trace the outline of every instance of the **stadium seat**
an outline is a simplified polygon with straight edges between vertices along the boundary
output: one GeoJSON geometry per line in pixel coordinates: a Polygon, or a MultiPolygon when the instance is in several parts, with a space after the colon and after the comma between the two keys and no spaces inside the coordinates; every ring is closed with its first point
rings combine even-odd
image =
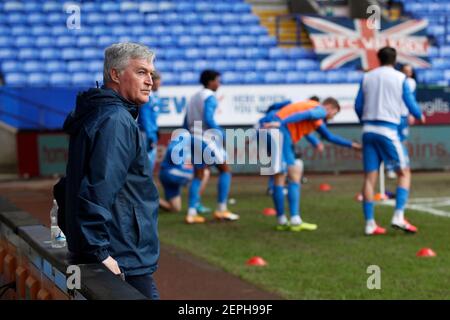
{"type": "Polygon", "coordinates": [[[256,70],[255,69],[255,64],[254,60],[246,59],[239,59],[234,62],[235,66],[235,70],[239,72],[252,71],[256,70]]]}
{"type": "Polygon", "coordinates": [[[261,73],[257,72],[246,72],[244,75],[244,83],[249,84],[259,84],[264,83],[264,77],[261,73]]]}
{"type": "Polygon", "coordinates": [[[74,86],[78,86],[83,87],[88,86],[92,86],[95,84],[95,80],[92,74],[88,73],[81,72],[77,72],[72,75],[71,81],[74,86]]]}
{"type": "Polygon", "coordinates": [[[195,4],[191,2],[177,2],[176,5],[175,10],[180,13],[184,13],[188,14],[191,12],[195,11],[195,4]]]}
{"type": "Polygon", "coordinates": [[[264,59],[269,57],[269,50],[268,52],[267,48],[261,48],[256,47],[252,48],[245,48],[245,53],[244,53],[246,58],[257,59],[264,59]]]}
{"type": "Polygon", "coordinates": [[[14,45],[14,38],[9,36],[0,36],[0,48],[6,48],[10,47],[14,45]]]}
{"type": "Polygon", "coordinates": [[[35,87],[45,87],[47,86],[49,82],[49,78],[47,74],[39,72],[40,73],[30,73],[28,76],[27,81],[27,85],[35,87]]]}
{"type": "Polygon", "coordinates": [[[50,74],[50,81],[49,81],[51,86],[66,86],[71,84],[71,75],[67,73],[58,72],[50,74]]]}
{"type": "Polygon", "coordinates": [[[69,61],[67,64],[67,71],[71,73],[80,72],[85,72],[89,71],[88,65],[88,61],[86,60],[81,61],[77,60],[79,61],[69,61]]]}
{"type": "Polygon", "coordinates": [[[234,47],[230,47],[225,49],[225,54],[226,58],[232,59],[235,58],[244,58],[245,56],[245,51],[241,49],[243,48],[234,47]]]}
{"type": "Polygon", "coordinates": [[[434,69],[450,69],[450,58],[435,58],[431,61],[434,69]]]}
{"type": "Polygon", "coordinates": [[[442,46],[439,51],[439,55],[442,57],[450,57],[450,45],[446,46],[442,46]]]}
{"type": "Polygon", "coordinates": [[[5,76],[5,83],[9,86],[25,86],[27,82],[27,75],[23,73],[7,73],[5,76]]]}
{"type": "Polygon", "coordinates": [[[347,72],[346,81],[349,83],[360,83],[363,77],[363,72],[361,71],[349,71],[347,72]]]}
{"type": "Polygon", "coordinates": [[[281,72],[268,71],[270,72],[266,72],[264,76],[264,82],[267,83],[271,83],[275,84],[282,83],[286,82],[286,78],[285,73],[281,72]]]}
{"type": "Polygon", "coordinates": [[[204,51],[203,49],[195,48],[189,48],[184,51],[185,54],[185,58],[190,59],[199,59],[204,57],[204,51]]]}
{"type": "Polygon", "coordinates": [[[255,70],[258,71],[266,71],[275,70],[276,64],[275,66],[275,61],[271,60],[267,60],[263,59],[265,60],[257,60],[255,66],[255,70]]]}
{"type": "Polygon", "coordinates": [[[36,72],[41,70],[42,69],[42,65],[41,61],[37,60],[28,60],[23,63],[23,68],[22,66],[24,72],[36,72]]]}
{"type": "MultiPolygon", "coordinates": [[[[179,84],[179,75],[175,73],[167,72],[165,72],[163,76],[164,77],[164,81],[163,79],[165,85],[175,85],[179,84]]],[[[198,78],[197,79],[198,81],[198,78]]]]}
{"type": "Polygon", "coordinates": [[[240,18],[239,15],[232,14],[228,13],[225,13],[220,16],[220,22],[225,25],[227,26],[228,25],[237,24],[240,22],[240,18]]]}
{"type": "Polygon", "coordinates": [[[186,61],[182,60],[177,60],[172,62],[172,70],[175,72],[184,72],[192,70],[193,68],[192,64],[186,61]]]}
{"type": "Polygon", "coordinates": [[[183,36],[178,37],[178,41],[177,45],[180,47],[193,47],[197,44],[197,40],[196,37],[187,35],[183,36]]]}
{"type": "Polygon", "coordinates": [[[226,57],[225,56],[225,52],[223,48],[215,47],[209,47],[205,49],[205,55],[206,59],[213,60],[226,57]]]}
{"type": "Polygon", "coordinates": [[[296,64],[296,68],[298,71],[307,70],[315,70],[319,69],[320,66],[318,61],[307,59],[300,59],[295,62],[296,64]]]}
{"type": "Polygon", "coordinates": [[[289,60],[277,60],[275,65],[275,69],[278,71],[292,71],[296,70],[296,65],[295,61],[289,60]]]}
{"type": "Polygon", "coordinates": [[[40,59],[46,61],[50,60],[54,60],[61,59],[61,50],[56,48],[44,48],[40,50],[40,59]]]}
{"type": "Polygon", "coordinates": [[[347,74],[345,71],[341,70],[337,70],[335,71],[331,71],[327,72],[325,76],[326,78],[326,82],[329,83],[343,83],[347,81],[347,74]]]}
{"type": "Polygon", "coordinates": [[[199,37],[198,38],[197,42],[198,46],[202,47],[213,46],[216,44],[216,38],[212,36],[208,36],[204,35],[199,37]]]}
{"type": "Polygon", "coordinates": [[[243,35],[238,37],[237,43],[239,47],[243,47],[248,46],[248,47],[252,46],[256,46],[258,41],[258,38],[253,36],[245,35],[243,35]]]}
{"type": "Polygon", "coordinates": [[[21,60],[35,59],[36,60],[40,58],[40,54],[39,51],[33,48],[23,48],[19,50],[18,57],[21,60]]]}
{"type": "Polygon", "coordinates": [[[6,60],[1,63],[1,67],[0,70],[1,70],[6,73],[13,72],[19,72],[23,71],[22,66],[23,68],[23,63],[15,60],[6,60]]]}
{"type": "Polygon", "coordinates": [[[233,71],[235,66],[234,62],[224,59],[220,59],[222,60],[217,60],[213,61],[212,65],[213,69],[217,70],[223,73],[224,72],[229,71],[233,71]]]}
{"type": "Polygon", "coordinates": [[[35,38],[26,36],[20,36],[15,39],[15,46],[20,48],[21,47],[33,47],[35,42],[35,38]]]}
{"type": "Polygon", "coordinates": [[[182,85],[197,84],[198,82],[198,74],[195,72],[184,72],[180,74],[179,79],[180,84],[182,85]]]}
{"type": "Polygon", "coordinates": [[[66,70],[66,63],[62,62],[58,60],[50,60],[45,63],[45,71],[47,71],[49,73],[58,73],[65,72],[66,70]]]}
{"type": "Polygon", "coordinates": [[[326,81],[326,77],[324,72],[318,71],[308,71],[306,74],[306,82],[309,83],[323,83],[326,81]]]}
{"type": "MultiPolygon", "coordinates": [[[[26,17],[26,20],[29,25],[41,24],[46,22],[47,18],[46,15],[44,15],[40,13],[32,13],[26,17]]],[[[23,23],[23,21],[19,22],[22,23],[23,23]]]]}
{"type": "Polygon", "coordinates": [[[274,46],[277,44],[277,41],[275,37],[264,35],[260,36],[258,36],[257,45],[260,46],[265,46],[269,47],[274,46]]]}
{"type": "Polygon", "coordinates": [[[17,50],[10,49],[6,48],[0,48],[0,60],[15,59],[18,55],[17,50]]]}
{"type": "Polygon", "coordinates": [[[62,59],[67,60],[74,60],[79,58],[80,56],[80,50],[77,48],[64,48],[62,51],[62,59]]]}
{"type": "Polygon", "coordinates": [[[306,74],[303,72],[294,71],[290,71],[286,73],[286,82],[289,83],[305,83],[306,81],[306,74]]]}
{"type": "Polygon", "coordinates": [[[241,82],[242,80],[242,74],[238,72],[229,71],[222,73],[222,80],[224,84],[236,84],[241,82]]]}
{"type": "Polygon", "coordinates": [[[35,39],[35,46],[40,47],[53,47],[55,43],[54,38],[55,37],[44,36],[40,36],[35,39]]]}
{"type": "Polygon", "coordinates": [[[207,60],[196,60],[194,63],[194,71],[199,72],[200,72],[206,69],[211,68],[211,62],[207,60]]]}
{"type": "Polygon", "coordinates": [[[228,35],[222,35],[218,37],[217,42],[218,45],[224,47],[231,46],[235,46],[237,42],[236,37],[228,35]]]}

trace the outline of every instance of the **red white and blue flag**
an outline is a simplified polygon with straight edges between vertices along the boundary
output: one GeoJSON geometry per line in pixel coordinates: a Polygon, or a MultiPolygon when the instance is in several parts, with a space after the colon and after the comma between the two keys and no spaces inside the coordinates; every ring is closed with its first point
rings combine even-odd
{"type": "Polygon", "coordinates": [[[386,46],[394,47],[397,51],[397,62],[402,63],[408,63],[417,68],[426,68],[430,67],[427,57],[428,51],[428,40],[425,33],[427,24],[427,20],[409,20],[398,23],[387,23],[381,22],[379,30],[373,27],[369,21],[364,19],[357,19],[353,20],[342,18],[325,19],[316,17],[304,16],[302,20],[307,29],[315,51],[321,60],[321,69],[325,70],[351,66],[367,70],[371,70],[379,65],[376,54],[379,49],[386,46]]]}

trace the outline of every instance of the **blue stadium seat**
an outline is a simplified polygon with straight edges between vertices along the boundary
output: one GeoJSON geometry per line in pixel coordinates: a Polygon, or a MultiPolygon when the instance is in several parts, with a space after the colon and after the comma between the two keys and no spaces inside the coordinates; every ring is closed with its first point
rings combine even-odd
{"type": "MultiPolygon", "coordinates": [[[[105,14],[104,14],[97,12],[88,12],[90,13],[86,13],[85,20],[85,22],[89,25],[103,25],[105,22],[105,14]]],[[[56,16],[55,17],[56,19],[56,16]]]]}
{"type": "Polygon", "coordinates": [[[217,42],[218,45],[224,47],[232,46],[236,45],[237,42],[236,37],[228,35],[222,35],[218,37],[217,42]]]}
{"type": "Polygon", "coordinates": [[[219,59],[220,58],[224,58],[226,53],[224,49],[225,48],[215,47],[209,47],[205,49],[205,55],[206,59],[211,60],[219,59]]]}
{"type": "Polygon", "coordinates": [[[286,82],[286,78],[285,73],[281,72],[280,72],[269,71],[264,74],[264,82],[267,83],[273,83],[275,84],[280,83],[284,83],[286,82]]]}
{"type": "Polygon", "coordinates": [[[99,5],[99,3],[93,2],[83,2],[82,7],[83,12],[88,12],[88,13],[92,12],[96,12],[100,10],[99,5]]]}
{"type": "Polygon", "coordinates": [[[245,56],[245,52],[242,48],[236,47],[230,47],[225,49],[225,54],[226,58],[232,59],[235,58],[244,58],[245,56]]]}
{"type": "Polygon", "coordinates": [[[195,72],[184,72],[179,75],[179,82],[181,85],[185,85],[194,84],[198,83],[198,74],[195,72]]]}
{"type": "Polygon", "coordinates": [[[129,35],[129,31],[127,27],[124,25],[115,25],[111,27],[109,27],[111,31],[109,32],[112,33],[113,35],[120,36],[127,36],[129,35]]]}
{"type": "Polygon", "coordinates": [[[56,11],[60,12],[64,12],[63,2],[51,1],[46,1],[43,3],[42,10],[45,12],[56,12],[56,11]]]}
{"type": "Polygon", "coordinates": [[[145,25],[141,25],[137,24],[139,25],[133,25],[128,28],[131,30],[131,34],[134,36],[144,36],[148,34],[149,34],[149,29],[152,28],[145,25]]]}
{"type": "Polygon", "coordinates": [[[27,81],[27,75],[23,73],[7,73],[5,76],[5,83],[9,86],[25,86],[27,81]]]}
{"type": "Polygon", "coordinates": [[[75,37],[71,36],[61,36],[56,39],[56,46],[61,47],[69,47],[76,46],[77,44],[77,40],[75,37]]]}
{"type": "Polygon", "coordinates": [[[221,14],[228,12],[230,12],[233,10],[233,6],[232,3],[222,2],[217,2],[213,8],[214,11],[221,14]]]}
{"type": "Polygon", "coordinates": [[[180,72],[184,73],[184,72],[192,70],[193,68],[192,64],[184,60],[176,60],[172,62],[172,70],[175,72],[180,72]]]}
{"type": "Polygon", "coordinates": [[[58,60],[50,60],[45,63],[45,69],[48,73],[52,73],[65,72],[66,70],[66,63],[62,62],[58,60]]]}
{"type": "Polygon", "coordinates": [[[196,72],[200,72],[206,69],[211,68],[212,63],[208,60],[196,60],[194,63],[194,69],[196,72]]]}
{"type": "Polygon", "coordinates": [[[21,13],[12,13],[8,15],[7,14],[7,19],[6,21],[11,25],[20,25],[24,23],[27,19],[27,17],[25,14],[21,13]]]}
{"type": "Polygon", "coordinates": [[[174,25],[170,28],[169,32],[174,36],[179,36],[179,37],[187,34],[187,28],[185,26],[181,25],[174,25]]]}
{"type": "Polygon", "coordinates": [[[117,37],[113,36],[107,36],[106,35],[98,37],[97,44],[100,47],[106,47],[116,42],[117,42],[117,37]]]}
{"type": "Polygon", "coordinates": [[[166,33],[167,27],[162,25],[157,25],[159,26],[155,26],[149,29],[149,34],[152,35],[159,36],[164,35],[168,35],[167,31],[166,33]]]}
{"type": "Polygon", "coordinates": [[[201,35],[205,35],[205,27],[202,25],[192,25],[188,30],[189,34],[198,36],[201,35]]]}
{"type": "Polygon", "coordinates": [[[216,43],[216,37],[203,35],[203,36],[198,37],[198,41],[197,42],[199,47],[214,46],[216,43]]]}
{"type": "Polygon", "coordinates": [[[209,32],[209,34],[213,35],[216,37],[221,35],[225,35],[226,33],[226,27],[219,24],[215,24],[207,27],[207,32],[209,32]]]}
{"type": "MultiPolygon", "coordinates": [[[[78,59],[81,58],[86,60],[95,59],[102,59],[103,57],[103,51],[93,47],[86,47],[88,48],[78,49],[76,50],[78,54],[78,57],[74,59],[78,59]]],[[[72,60],[75,58],[70,58],[68,59],[72,60]]]]}
{"type": "Polygon", "coordinates": [[[214,4],[209,2],[203,1],[199,2],[195,2],[194,7],[195,5],[195,11],[200,12],[210,12],[213,10],[214,4]]]}
{"type": "Polygon", "coordinates": [[[232,24],[234,25],[229,25],[226,29],[226,34],[230,35],[234,35],[234,36],[243,34],[242,33],[242,28],[241,26],[237,24],[232,24]]]}
{"type": "Polygon", "coordinates": [[[180,13],[187,14],[188,14],[191,12],[195,11],[195,4],[191,2],[177,2],[176,5],[175,10],[180,13]]]}
{"type": "Polygon", "coordinates": [[[69,73],[55,72],[57,73],[52,73],[50,76],[50,85],[53,86],[66,86],[71,84],[71,77],[69,73]]]}
{"type": "Polygon", "coordinates": [[[267,29],[265,27],[258,25],[253,25],[248,27],[247,26],[246,30],[249,34],[254,35],[260,36],[261,35],[268,35],[267,29]]]}
{"type": "Polygon", "coordinates": [[[19,72],[23,71],[23,63],[15,60],[6,60],[1,63],[1,67],[0,70],[1,70],[6,73],[13,72],[19,72]]]}
{"type": "Polygon", "coordinates": [[[164,50],[164,55],[165,59],[169,60],[182,59],[184,56],[184,50],[182,49],[170,47],[164,50]]]}
{"type": "Polygon", "coordinates": [[[106,12],[108,14],[112,12],[119,11],[120,11],[120,3],[108,1],[109,2],[102,2],[100,7],[102,11],[106,12]]]}
{"type": "Polygon", "coordinates": [[[162,47],[172,47],[176,45],[175,40],[175,38],[171,36],[161,36],[159,41],[159,45],[162,47]]]}
{"type": "Polygon", "coordinates": [[[139,4],[139,10],[141,13],[154,12],[158,12],[158,3],[156,2],[151,2],[147,1],[139,4]]]}
{"type": "Polygon", "coordinates": [[[438,57],[439,55],[439,48],[434,46],[430,46],[428,49],[428,56],[433,58],[434,57],[438,57]]]}
{"type": "Polygon", "coordinates": [[[432,67],[435,69],[450,69],[450,58],[436,58],[432,59],[432,67]]]}
{"type": "Polygon", "coordinates": [[[167,85],[175,85],[179,84],[179,75],[175,73],[169,72],[164,72],[162,75],[162,76],[164,80],[164,84],[167,85]]]}
{"type": "Polygon", "coordinates": [[[220,21],[220,16],[219,14],[211,13],[207,13],[200,15],[200,20],[203,24],[208,25],[213,24],[220,21]]]}
{"type": "Polygon", "coordinates": [[[266,46],[270,47],[271,46],[275,46],[277,45],[277,41],[275,37],[263,35],[262,36],[258,36],[257,45],[260,46],[266,46]]]}
{"type": "Polygon", "coordinates": [[[296,68],[298,71],[307,70],[315,70],[319,69],[320,65],[318,61],[314,60],[306,59],[300,59],[295,62],[296,64],[296,68]]]}
{"type": "Polygon", "coordinates": [[[90,71],[88,69],[88,60],[76,60],[74,61],[69,61],[67,64],[67,71],[71,73],[80,72],[90,71]]]}
{"type": "Polygon", "coordinates": [[[239,22],[244,25],[258,25],[259,23],[259,17],[255,15],[251,14],[242,14],[239,18],[239,22]]]}
{"type": "Polygon", "coordinates": [[[168,71],[172,71],[173,70],[172,68],[173,66],[172,61],[163,60],[157,59],[155,63],[156,69],[163,73],[168,71]]]}
{"type": "Polygon", "coordinates": [[[15,59],[18,55],[17,50],[15,50],[7,48],[0,48],[0,60],[15,59]]]}
{"type": "Polygon", "coordinates": [[[79,49],[77,48],[64,48],[62,51],[62,55],[61,55],[63,60],[75,60],[79,58],[81,53],[79,49]]]}
{"type": "MultiPolygon", "coordinates": [[[[61,13],[51,13],[46,15],[46,21],[48,25],[53,25],[51,26],[65,24],[68,16],[61,13]]],[[[86,18],[86,20],[89,16],[87,13],[86,18]]],[[[87,20],[86,21],[87,23],[87,20]]]]}
{"type": "MultiPolygon", "coordinates": [[[[120,2],[120,11],[126,13],[138,13],[140,10],[140,4],[136,2],[132,1],[122,1],[124,2],[120,2]]],[[[143,12],[142,10],[141,12],[143,12]]]]}
{"type": "Polygon", "coordinates": [[[326,81],[326,77],[324,72],[320,71],[308,71],[306,74],[306,82],[309,83],[323,83],[326,81]]]}
{"type": "Polygon", "coordinates": [[[345,83],[347,80],[347,72],[342,70],[337,70],[335,71],[327,71],[325,75],[327,84],[328,83],[345,83]]]}
{"type": "MultiPolygon", "coordinates": [[[[29,25],[41,24],[46,22],[47,18],[46,15],[44,15],[40,13],[32,13],[26,17],[26,20],[29,25]]],[[[23,21],[20,22],[23,23],[23,21]]]]}
{"type": "MultiPolygon", "coordinates": [[[[69,34],[69,31],[65,25],[57,25],[52,27],[51,26],[51,30],[50,34],[52,35],[55,36],[66,35],[64,34],[69,34]]],[[[48,35],[50,35],[49,34],[45,34],[48,35]]]]}
{"type": "Polygon", "coordinates": [[[245,48],[245,56],[246,58],[257,59],[264,59],[269,57],[269,50],[268,52],[267,48],[261,48],[255,47],[253,48],[245,48]]]}
{"type": "Polygon", "coordinates": [[[47,86],[49,82],[49,78],[47,74],[39,72],[40,73],[30,73],[28,76],[27,81],[27,85],[35,87],[45,87],[47,86]]]}
{"type": "Polygon", "coordinates": [[[149,46],[153,48],[158,42],[158,41],[157,37],[153,36],[140,36],[138,39],[139,42],[149,46]]]}
{"type": "Polygon", "coordinates": [[[3,6],[3,10],[6,12],[12,12],[23,11],[24,9],[24,4],[20,2],[16,1],[6,1],[3,6]]]}
{"type": "Polygon", "coordinates": [[[42,3],[36,2],[25,2],[27,3],[23,3],[23,11],[28,12],[37,12],[42,10],[42,3]]]}
{"type": "Polygon", "coordinates": [[[316,55],[313,50],[309,49],[301,48],[298,47],[294,48],[289,48],[287,51],[288,56],[292,59],[316,59],[316,55]]]}
{"type": "Polygon", "coordinates": [[[237,42],[239,47],[252,46],[256,46],[258,41],[258,38],[254,36],[244,35],[238,37],[238,41],[237,42]]]}
{"type": "Polygon", "coordinates": [[[289,57],[288,52],[286,48],[278,47],[272,47],[274,48],[270,48],[268,52],[269,52],[269,57],[272,59],[284,59],[289,57]]]}
{"type": "Polygon", "coordinates": [[[19,48],[18,58],[22,60],[32,59],[36,59],[36,60],[40,58],[40,54],[39,51],[33,48],[21,48],[20,50],[19,48]]]}
{"type": "Polygon", "coordinates": [[[446,46],[442,46],[439,51],[439,55],[442,57],[450,57],[450,45],[446,46]]]}
{"type": "Polygon", "coordinates": [[[198,15],[192,12],[188,12],[185,14],[181,15],[180,20],[180,22],[184,23],[186,25],[190,26],[200,22],[198,15]]]}
{"type": "Polygon", "coordinates": [[[303,72],[294,71],[290,71],[286,73],[286,82],[289,83],[305,83],[306,81],[306,74],[303,72]]]}
{"type": "Polygon", "coordinates": [[[215,60],[212,65],[213,69],[217,70],[222,73],[228,71],[233,71],[235,66],[234,62],[229,60],[223,59],[219,59],[221,60],[215,60]]]}
{"type": "Polygon", "coordinates": [[[247,13],[251,12],[251,6],[248,4],[244,2],[236,2],[238,3],[233,3],[233,6],[232,11],[238,13],[247,13]]]}
{"type": "Polygon", "coordinates": [[[255,70],[258,71],[268,71],[275,70],[275,61],[271,60],[267,60],[266,59],[262,60],[257,60],[255,66],[255,70]]]}
{"type": "MultiPolygon", "coordinates": [[[[1,24],[0,22],[0,37],[5,36],[10,36],[10,30],[9,25],[5,24],[1,24]]],[[[2,18],[0,15],[0,19],[2,18]]]]}
{"type": "Polygon", "coordinates": [[[54,37],[46,36],[40,36],[35,39],[35,46],[43,48],[53,47],[55,45],[55,41],[54,37]]]}
{"type": "Polygon", "coordinates": [[[227,71],[223,73],[221,78],[223,83],[226,84],[234,84],[241,83],[242,81],[242,74],[239,72],[237,72],[227,71]]]}
{"type": "Polygon", "coordinates": [[[197,40],[196,37],[187,35],[183,36],[178,37],[178,41],[177,45],[180,47],[193,47],[197,44],[197,40]]]}
{"type": "MultiPolygon", "coordinates": [[[[227,26],[230,25],[235,25],[239,23],[240,22],[240,18],[239,15],[228,13],[224,13],[226,14],[222,14],[220,20],[221,23],[227,26]]],[[[242,32],[242,29],[241,30],[242,32]]]]}
{"type": "Polygon", "coordinates": [[[146,24],[150,25],[155,26],[162,23],[162,16],[158,14],[154,13],[150,13],[152,14],[146,14],[144,20],[146,24]]]}
{"type": "Polygon", "coordinates": [[[0,48],[7,48],[13,45],[14,45],[14,39],[13,37],[5,36],[0,36],[0,48]]]}
{"type": "Polygon", "coordinates": [[[92,86],[95,84],[95,80],[92,74],[88,73],[80,72],[76,72],[78,73],[74,73],[71,78],[71,81],[74,86],[78,86],[82,87],[87,86],[92,86]]]}
{"type": "Polygon", "coordinates": [[[251,71],[255,71],[255,66],[256,64],[254,60],[246,59],[239,59],[234,62],[235,68],[236,71],[240,72],[251,71]]]}
{"type": "Polygon", "coordinates": [[[31,28],[31,34],[35,36],[45,36],[50,34],[51,30],[51,28],[43,25],[38,25],[31,28]]]}
{"type": "Polygon", "coordinates": [[[29,28],[21,25],[15,25],[11,27],[11,35],[16,36],[25,35],[29,35],[30,33],[30,32],[29,28]]]}
{"type": "Polygon", "coordinates": [[[34,37],[24,36],[20,36],[15,39],[15,46],[19,48],[22,47],[33,47],[35,43],[35,39],[34,37]]]}
{"type": "Polygon", "coordinates": [[[205,56],[204,51],[203,49],[195,48],[188,48],[184,51],[185,53],[185,58],[190,59],[199,59],[204,57],[205,56]]]}
{"type": "Polygon", "coordinates": [[[158,11],[162,12],[163,11],[174,11],[176,7],[175,4],[175,2],[167,2],[163,1],[158,3],[158,11]]]}
{"type": "Polygon", "coordinates": [[[90,46],[94,46],[98,43],[96,38],[88,36],[81,36],[76,39],[76,45],[81,48],[82,48],[90,46]]]}
{"type": "Polygon", "coordinates": [[[264,83],[264,75],[258,72],[246,72],[244,75],[244,83],[249,84],[259,84],[264,83]]]}
{"type": "Polygon", "coordinates": [[[180,18],[179,14],[178,14],[174,12],[170,12],[172,13],[167,13],[162,16],[162,22],[165,24],[170,26],[179,22],[180,18]]]}
{"type": "Polygon", "coordinates": [[[40,50],[40,59],[46,61],[50,60],[54,60],[61,59],[61,50],[56,48],[44,48],[40,50]]]}
{"type": "Polygon", "coordinates": [[[346,81],[349,83],[360,83],[363,77],[363,72],[361,71],[348,71],[347,74],[346,81]]]}
{"type": "Polygon", "coordinates": [[[296,69],[296,65],[295,61],[289,60],[281,60],[281,59],[276,61],[275,68],[278,71],[295,71],[296,69]]]}
{"type": "Polygon", "coordinates": [[[23,63],[23,71],[26,72],[36,72],[41,70],[42,68],[42,63],[38,60],[28,60],[23,63]]]}

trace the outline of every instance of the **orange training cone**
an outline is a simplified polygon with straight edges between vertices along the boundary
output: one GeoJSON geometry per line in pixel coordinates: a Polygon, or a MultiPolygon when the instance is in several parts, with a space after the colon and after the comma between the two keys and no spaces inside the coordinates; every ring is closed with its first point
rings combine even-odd
{"type": "Polygon", "coordinates": [[[376,193],[374,196],[374,200],[376,201],[380,201],[387,200],[388,198],[386,194],[376,193]]]}
{"type": "Polygon", "coordinates": [[[258,256],[255,256],[251,258],[246,262],[247,265],[252,266],[266,266],[267,264],[267,263],[263,258],[258,256]]]}
{"type": "Polygon", "coordinates": [[[423,248],[417,252],[416,256],[419,257],[435,257],[436,255],[436,253],[430,248],[423,248]]]}
{"type": "Polygon", "coordinates": [[[329,184],[325,183],[321,184],[319,187],[320,191],[322,191],[326,192],[331,190],[331,186],[329,184]]]}
{"type": "Polygon", "coordinates": [[[273,208],[266,208],[263,210],[263,214],[267,216],[275,216],[276,214],[276,210],[273,208]]]}

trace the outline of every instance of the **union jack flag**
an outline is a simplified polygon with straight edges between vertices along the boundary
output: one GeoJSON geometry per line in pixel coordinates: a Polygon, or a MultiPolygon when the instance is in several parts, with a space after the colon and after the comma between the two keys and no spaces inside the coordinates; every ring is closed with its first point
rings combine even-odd
{"type": "Polygon", "coordinates": [[[373,69],[379,65],[376,54],[379,49],[386,46],[394,47],[397,51],[397,61],[401,63],[408,63],[417,68],[427,68],[431,65],[427,62],[428,40],[425,34],[427,20],[410,20],[399,23],[382,23],[379,31],[366,19],[357,19],[353,20],[342,18],[324,19],[305,15],[302,20],[307,29],[316,53],[321,60],[321,69],[325,70],[338,68],[352,65],[365,70],[373,69]]]}

